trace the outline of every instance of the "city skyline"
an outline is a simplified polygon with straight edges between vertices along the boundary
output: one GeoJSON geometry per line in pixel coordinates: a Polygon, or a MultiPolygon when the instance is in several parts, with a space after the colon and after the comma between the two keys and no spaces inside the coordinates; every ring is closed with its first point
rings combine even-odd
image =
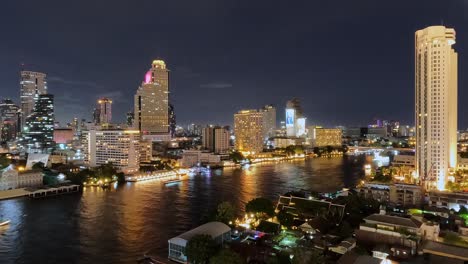
{"type": "MultiPolygon", "coordinates": [[[[5,59],[0,62],[0,86],[4,95],[19,103],[18,84],[20,64],[24,63],[23,69],[47,73],[49,92],[56,95],[56,118],[64,124],[76,116],[90,120],[94,103],[99,97],[108,97],[114,101],[113,120],[124,122],[126,112],[132,111],[133,100],[129,100],[145,74],[147,62],[159,58],[165,60],[171,70],[171,93],[179,124],[199,123],[233,124],[232,114],[241,109],[255,108],[259,105],[273,104],[279,109],[293,96],[302,100],[308,123],[328,126],[343,125],[364,125],[375,117],[400,120],[402,124],[413,124],[414,81],[413,74],[414,66],[413,57],[414,31],[432,25],[443,24],[458,31],[456,48],[459,53],[459,72],[466,72],[467,20],[463,15],[468,6],[465,1],[452,1],[449,5],[438,1],[424,1],[426,12],[416,12],[423,1],[404,2],[406,9],[398,9],[400,2],[355,5],[343,2],[345,13],[328,4],[318,5],[311,3],[298,4],[277,18],[281,6],[273,3],[267,10],[259,3],[249,3],[250,11],[242,11],[246,4],[242,3],[220,5],[213,2],[191,7],[196,11],[185,10],[179,11],[172,3],[160,7],[162,15],[153,21],[140,14],[150,2],[127,6],[117,1],[114,7],[117,16],[102,15],[100,3],[93,8],[85,9],[91,4],[83,3],[75,8],[89,15],[91,24],[83,24],[78,16],[62,17],[53,12],[39,22],[52,46],[35,42],[27,43],[21,33],[26,30],[25,24],[15,24],[5,32],[0,54],[5,59]],[[82,32],[88,37],[93,36],[93,44],[72,36],[58,22],[71,27],[70,32],[82,32]],[[109,24],[126,25],[108,30],[109,24]],[[254,89],[259,96],[245,96],[254,89]],[[373,93],[376,100],[366,101],[373,93]],[[333,109],[329,107],[329,101],[335,101],[333,109]],[[351,45],[344,45],[343,40],[350,41],[351,45]],[[320,26],[327,24],[327,32],[320,26]],[[317,36],[326,36],[326,42],[317,36]],[[167,23],[167,27],[155,27],[167,23]],[[68,52],[71,48],[79,52],[68,52]],[[320,13],[334,14],[325,16],[320,13]]],[[[14,11],[0,16],[3,24],[23,10],[19,3],[8,3],[5,9],[14,11]]],[[[459,129],[468,128],[468,110],[459,104],[459,129]]],[[[464,77],[462,73],[459,78],[459,96],[461,103],[468,98],[464,77]]],[[[37,15],[25,15],[26,23],[37,15]]],[[[58,5],[52,10],[72,8],[58,5]]],[[[46,15],[50,12],[46,3],[43,7],[46,15]]],[[[285,118],[278,114],[279,121],[285,118]]]]}

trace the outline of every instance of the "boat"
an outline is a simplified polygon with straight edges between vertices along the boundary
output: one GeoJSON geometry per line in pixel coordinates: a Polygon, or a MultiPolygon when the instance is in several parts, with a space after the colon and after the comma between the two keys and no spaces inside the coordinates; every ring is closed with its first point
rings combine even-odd
{"type": "Polygon", "coordinates": [[[10,222],[10,220],[1,221],[0,219],[1,223],[0,221],[0,226],[5,226],[9,224],[10,222]]]}
{"type": "Polygon", "coordinates": [[[165,181],[164,182],[165,185],[169,185],[176,184],[182,181],[180,178],[176,178],[178,179],[174,179],[165,181]]]}

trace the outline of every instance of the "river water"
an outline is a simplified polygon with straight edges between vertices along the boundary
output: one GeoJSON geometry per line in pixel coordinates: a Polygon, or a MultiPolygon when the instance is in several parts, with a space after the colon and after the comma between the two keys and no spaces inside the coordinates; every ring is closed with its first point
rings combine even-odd
{"type": "Polygon", "coordinates": [[[231,201],[241,213],[245,203],[253,198],[261,196],[276,200],[279,195],[288,191],[302,189],[326,192],[338,190],[344,187],[352,187],[364,174],[363,169],[364,157],[349,156],[329,159],[324,158],[256,165],[246,169],[231,168],[215,170],[206,175],[197,175],[176,185],[166,186],[158,181],[128,183],[106,190],[95,187],[85,188],[82,194],[74,194],[37,200],[25,198],[0,201],[0,218],[12,220],[8,227],[0,227],[0,263],[136,263],[136,259],[148,251],[163,256],[167,255],[167,240],[202,223],[220,201],[231,201]]]}

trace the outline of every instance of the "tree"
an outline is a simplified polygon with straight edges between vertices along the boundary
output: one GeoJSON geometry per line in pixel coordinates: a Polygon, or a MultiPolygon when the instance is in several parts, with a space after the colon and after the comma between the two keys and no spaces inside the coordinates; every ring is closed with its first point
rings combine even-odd
{"type": "Polygon", "coordinates": [[[319,251],[313,249],[309,250],[304,248],[302,248],[296,247],[298,248],[294,248],[292,254],[293,252],[292,264],[321,264],[325,263],[325,259],[322,253],[319,251]]]}
{"type": "Polygon", "coordinates": [[[210,257],[214,255],[216,250],[216,245],[213,239],[209,235],[205,235],[199,234],[201,235],[196,235],[191,238],[188,242],[186,248],[186,254],[188,259],[190,263],[197,264],[205,264],[209,262],[210,257]]]}
{"type": "Polygon", "coordinates": [[[270,217],[274,216],[274,207],[272,201],[268,199],[260,197],[261,198],[256,198],[252,200],[247,203],[245,208],[246,212],[251,213],[256,213],[264,214],[270,217]]]}
{"type": "Polygon", "coordinates": [[[40,170],[44,169],[45,166],[43,162],[36,162],[32,167],[33,170],[40,170]]]}
{"type": "Polygon", "coordinates": [[[125,178],[125,174],[122,172],[120,172],[116,174],[117,180],[119,183],[124,183],[126,181],[125,178]]]}
{"type": "Polygon", "coordinates": [[[288,228],[292,226],[294,220],[294,216],[290,214],[284,210],[282,210],[278,213],[277,217],[280,224],[288,228]]]}
{"type": "Polygon", "coordinates": [[[237,151],[234,151],[230,153],[230,157],[235,163],[239,163],[243,160],[245,159],[245,158],[241,152],[237,151]]]}
{"type": "Polygon", "coordinates": [[[223,202],[218,205],[216,213],[216,221],[222,222],[226,224],[227,224],[235,218],[235,209],[233,205],[229,202],[223,202]]]}
{"type": "Polygon", "coordinates": [[[222,249],[217,255],[213,256],[210,260],[210,264],[244,264],[245,262],[240,255],[228,249],[222,249]]]}
{"type": "Polygon", "coordinates": [[[468,208],[462,205],[461,205],[459,210],[458,213],[458,214],[462,215],[463,214],[468,214],[468,208]]]}
{"type": "Polygon", "coordinates": [[[11,160],[6,157],[6,155],[0,155],[0,169],[2,169],[9,166],[11,164],[11,160]]]}

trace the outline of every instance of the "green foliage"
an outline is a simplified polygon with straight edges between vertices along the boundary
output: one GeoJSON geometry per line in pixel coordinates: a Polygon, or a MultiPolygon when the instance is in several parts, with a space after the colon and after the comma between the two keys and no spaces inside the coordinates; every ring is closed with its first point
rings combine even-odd
{"type": "Polygon", "coordinates": [[[241,161],[245,159],[245,158],[241,152],[237,151],[234,151],[229,154],[229,155],[232,160],[236,163],[240,163],[241,161]]]}
{"type": "Polygon", "coordinates": [[[228,249],[222,249],[217,255],[213,256],[210,260],[210,264],[244,264],[245,262],[240,255],[228,249]]]}
{"type": "Polygon", "coordinates": [[[222,222],[226,224],[229,224],[229,222],[234,220],[235,216],[235,212],[236,212],[235,208],[231,203],[227,202],[222,202],[217,206],[216,217],[216,221],[222,222]]]}
{"type": "Polygon", "coordinates": [[[190,239],[187,244],[186,249],[186,254],[188,259],[190,263],[197,264],[205,264],[209,262],[210,257],[214,255],[216,251],[216,245],[213,239],[208,235],[196,235],[190,239]]]}
{"type": "Polygon", "coordinates": [[[32,167],[33,170],[43,170],[45,168],[45,164],[42,162],[36,162],[38,163],[34,163],[34,165],[32,167]]]}
{"type": "Polygon", "coordinates": [[[446,189],[449,191],[454,192],[458,192],[462,190],[462,188],[460,184],[455,182],[449,181],[446,184],[446,189]]]}
{"type": "Polygon", "coordinates": [[[468,214],[468,208],[462,205],[461,205],[459,210],[458,213],[458,214],[462,215],[460,214],[468,214]]]}
{"type": "Polygon", "coordinates": [[[116,174],[117,180],[119,183],[124,183],[126,181],[125,178],[125,174],[122,172],[120,172],[116,174]]]}
{"type": "Polygon", "coordinates": [[[468,242],[467,242],[456,233],[451,232],[447,232],[443,238],[444,243],[460,246],[464,247],[468,247],[468,242]]]}
{"type": "Polygon", "coordinates": [[[116,170],[111,163],[109,164],[105,164],[98,167],[94,169],[95,171],[95,177],[99,178],[100,179],[104,179],[106,178],[111,179],[117,172],[116,170]]]}
{"type": "Polygon", "coordinates": [[[284,210],[282,210],[278,213],[277,218],[281,225],[286,226],[284,227],[290,228],[292,225],[294,220],[294,216],[290,214],[284,210]]]}
{"type": "Polygon", "coordinates": [[[270,217],[274,216],[274,206],[271,200],[265,198],[259,197],[261,198],[256,198],[252,200],[247,203],[245,208],[246,212],[251,213],[260,214],[264,214],[270,217]]]}
{"type": "Polygon", "coordinates": [[[293,264],[321,264],[325,263],[325,259],[322,253],[319,251],[313,249],[309,249],[301,248],[298,247],[293,249],[292,255],[294,255],[291,262],[293,264]]]}
{"type": "Polygon", "coordinates": [[[94,172],[88,169],[83,169],[85,170],[82,170],[77,173],[70,173],[65,176],[67,176],[67,180],[69,180],[74,184],[84,185],[82,184],[87,181],[89,177],[93,177],[94,176],[94,172]]]}
{"type": "Polygon", "coordinates": [[[9,166],[11,164],[11,160],[6,157],[6,155],[0,155],[0,169],[2,169],[9,166]]]}

